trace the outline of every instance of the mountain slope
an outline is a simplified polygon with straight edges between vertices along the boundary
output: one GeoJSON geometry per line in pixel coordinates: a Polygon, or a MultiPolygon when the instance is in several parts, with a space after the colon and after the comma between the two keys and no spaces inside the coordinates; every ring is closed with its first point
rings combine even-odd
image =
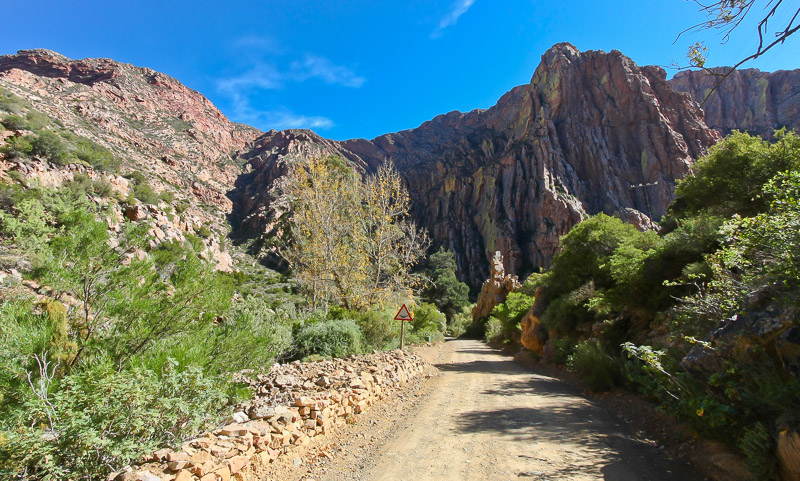
{"type": "Polygon", "coordinates": [[[65,128],[82,137],[90,139],[107,148],[123,161],[127,170],[139,170],[160,189],[192,193],[192,200],[212,205],[227,213],[231,206],[225,194],[242,170],[234,160],[235,154],[260,133],[256,128],[230,122],[206,97],[168,76],[150,69],[136,67],[106,59],[72,60],[49,50],[26,50],[14,55],[0,56],[0,86],[30,102],[33,108],[62,123],[65,128]]]}

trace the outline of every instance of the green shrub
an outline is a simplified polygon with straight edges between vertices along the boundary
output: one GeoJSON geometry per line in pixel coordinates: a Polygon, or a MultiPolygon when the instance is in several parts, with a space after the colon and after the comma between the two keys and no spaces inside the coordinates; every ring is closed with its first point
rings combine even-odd
{"type": "Polygon", "coordinates": [[[448,325],[446,333],[450,336],[455,337],[459,337],[465,334],[472,321],[472,314],[471,312],[474,305],[469,305],[464,307],[454,315],[452,320],[448,325]]]}
{"type": "Polygon", "coordinates": [[[100,177],[93,181],[91,187],[93,192],[98,195],[105,198],[110,198],[114,191],[112,185],[106,177],[100,177]]]}
{"type": "Polygon", "coordinates": [[[65,147],[59,135],[51,131],[41,131],[38,135],[34,135],[30,142],[32,149],[32,154],[38,156],[43,157],[54,162],[59,161],[59,156],[65,153],[65,147]]]}
{"type": "Polygon", "coordinates": [[[582,382],[590,389],[597,391],[606,391],[620,385],[622,380],[622,373],[619,363],[609,355],[598,340],[587,340],[579,343],[575,348],[575,353],[568,357],[568,367],[577,373],[582,382]]]}
{"type": "Polygon", "coordinates": [[[199,253],[205,249],[205,244],[202,239],[198,236],[190,233],[185,233],[185,237],[190,246],[194,252],[199,253]]]}
{"type": "Polygon", "coordinates": [[[293,346],[291,330],[288,319],[269,307],[265,299],[253,295],[244,300],[233,304],[228,314],[222,322],[209,328],[206,342],[214,349],[208,354],[212,361],[215,372],[233,372],[245,369],[267,369],[271,364],[289,354],[293,346]]]}
{"type": "Polygon", "coordinates": [[[7,116],[3,118],[0,122],[3,126],[9,130],[16,131],[16,132],[27,129],[28,125],[24,118],[18,115],[13,114],[7,116]]]}
{"type": "Polygon", "coordinates": [[[170,204],[174,201],[174,196],[172,192],[167,190],[165,190],[160,193],[159,192],[158,198],[166,203],[170,204]]]}
{"type": "Polygon", "coordinates": [[[74,156],[93,167],[94,169],[106,172],[112,172],[118,170],[119,162],[109,150],[87,139],[80,139],[77,143],[77,148],[74,156]]]}
{"type": "Polygon", "coordinates": [[[762,480],[775,479],[777,474],[777,460],[774,453],[774,443],[772,437],[763,424],[759,422],[745,430],[738,443],[738,446],[745,458],[744,463],[747,470],[752,475],[754,479],[762,480]]]}
{"type": "Polygon", "coordinates": [[[485,325],[484,336],[484,340],[487,342],[492,342],[502,338],[503,330],[503,325],[501,321],[494,317],[489,317],[489,318],[485,325]]]}
{"type": "Polygon", "coordinates": [[[34,111],[29,111],[26,116],[27,124],[27,128],[32,131],[37,132],[47,126],[51,123],[51,119],[45,115],[41,113],[34,111]]]}
{"type": "Polygon", "coordinates": [[[211,237],[212,233],[212,231],[205,225],[201,225],[199,229],[196,230],[197,235],[205,239],[211,237]]]}
{"type": "Polygon", "coordinates": [[[0,110],[14,114],[21,114],[29,105],[25,100],[5,89],[0,88],[0,110]]]}
{"type": "Polygon", "coordinates": [[[3,426],[2,434],[6,441],[0,445],[0,474],[11,480],[25,473],[27,479],[102,479],[115,467],[123,466],[165,444],[212,426],[221,406],[227,406],[228,393],[216,379],[205,377],[199,368],[178,369],[175,361],[168,361],[159,372],[139,368],[117,371],[105,363],[68,376],[51,385],[48,403],[26,391],[25,409],[3,426]]]}
{"type": "Polygon", "coordinates": [[[393,310],[388,310],[372,309],[365,312],[350,310],[336,306],[330,309],[328,316],[329,319],[354,319],[358,325],[364,337],[364,350],[382,350],[394,348],[398,345],[399,341],[400,328],[399,321],[393,320],[394,314],[393,310]]]}
{"type": "Polygon", "coordinates": [[[30,156],[33,152],[33,148],[29,140],[31,136],[26,136],[24,137],[12,137],[7,140],[7,144],[0,148],[0,152],[8,159],[13,160],[30,156]]]}
{"type": "Polygon", "coordinates": [[[506,301],[494,307],[490,315],[500,321],[502,325],[502,335],[505,340],[512,340],[514,333],[521,333],[520,321],[532,306],[534,302],[534,297],[525,294],[521,292],[513,292],[508,294],[506,301]]]}
{"type": "Polygon", "coordinates": [[[441,248],[430,256],[426,273],[431,282],[421,294],[424,301],[435,305],[446,317],[448,321],[452,321],[453,317],[463,308],[469,304],[469,288],[465,283],[458,281],[456,275],[457,267],[453,252],[441,248]]]}
{"type": "Polygon", "coordinates": [[[158,202],[158,196],[149,184],[143,183],[135,184],[133,188],[133,194],[135,198],[146,204],[154,204],[158,202]]]}
{"type": "Polygon", "coordinates": [[[361,354],[363,344],[363,336],[356,322],[351,319],[340,319],[336,320],[326,320],[307,325],[301,328],[296,336],[296,346],[298,357],[303,358],[316,354],[327,358],[336,357],[342,357],[352,354],[361,354]]]}

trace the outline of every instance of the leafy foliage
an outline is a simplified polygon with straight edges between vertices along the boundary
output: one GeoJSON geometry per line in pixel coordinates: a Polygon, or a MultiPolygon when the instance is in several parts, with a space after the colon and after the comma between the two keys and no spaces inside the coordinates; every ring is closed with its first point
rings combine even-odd
{"type": "Polygon", "coordinates": [[[443,247],[430,256],[426,273],[430,280],[430,285],[423,290],[422,299],[426,302],[433,303],[447,317],[448,323],[452,323],[456,314],[469,304],[469,287],[464,283],[459,281],[456,276],[457,267],[453,253],[443,247]]]}
{"type": "Polygon", "coordinates": [[[363,336],[356,322],[351,319],[338,319],[336,320],[327,320],[309,324],[301,328],[296,335],[296,348],[298,352],[298,357],[303,358],[315,355],[328,358],[333,357],[342,357],[352,354],[360,354],[363,349],[363,336]]]}
{"type": "Polygon", "coordinates": [[[282,200],[291,207],[290,231],[291,239],[282,254],[290,266],[301,288],[311,296],[314,306],[327,306],[333,302],[348,308],[364,310],[372,306],[385,306],[393,297],[409,298],[417,279],[407,273],[423,254],[428,240],[407,218],[409,198],[396,171],[390,165],[382,167],[363,182],[353,170],[336,156],[320,159],[312,159],[291,169],[286,179],[282,200]]]}

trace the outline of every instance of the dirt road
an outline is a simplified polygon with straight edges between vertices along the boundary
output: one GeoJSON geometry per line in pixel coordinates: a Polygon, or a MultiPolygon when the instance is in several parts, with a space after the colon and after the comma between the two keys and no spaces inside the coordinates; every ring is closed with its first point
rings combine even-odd
{"type": "Polygon", "coordinates": [[[568,385],[553,378],[532,372],[477,341],[456,339],[445,344],[437,367],[445,373],[434,381],[437,385],[415,414],[378,453],[376,464],[367,471],[365,479],[372,481],[407,480],[507,480],[524,478],[539,480],[688,480],[699,479],[688,466],[665,459],[662,450],[642,443],[633,437],[605,411],[594,405],[568,385]]]}
{"type": "Polygon", "coordinates": [[[386,411],[376,407],[339,435],[333,460],[315,461],[295,459],[293,465],[278,466],[269,479],[329,481],[355,480],[362,481],[494,480],[554,480],[663,481],[669,480],[696,481],[705,479],[684,462],[668,459],[664,450],[636,435],[632,428],[564,382],[522,366],[477,340],[451,340],[439,349],[430,349],[423,353],[441,374],[416,386],[398,400],[390,401],[386,411]]]}

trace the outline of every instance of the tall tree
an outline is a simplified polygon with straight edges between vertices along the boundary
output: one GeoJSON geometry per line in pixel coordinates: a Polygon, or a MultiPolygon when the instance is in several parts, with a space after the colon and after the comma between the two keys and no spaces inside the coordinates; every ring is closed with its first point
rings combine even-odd
{"type": "Polygon", "coordinates": [[[445,314],[448,322],[452,321],[453,317],[465,307],[469,305],[469,287],[464,283],[459,281],[456,276],[456,264],[454,254],[442,246],[438,251],[430,256],[427,274],[431,282],[423,293],[423,299],[427,302],[435,304],[440,311],[445,314]]]}
{"type": "Polygon", "coordinates": [[[339,157],[327,157],[305,160],[294,164],[285,179],[282,196],[291,209],[290,238],[282,252],[302,289],[311,296],[314,306],[325,307],[332,301],[354,310],[383,304],[396,295],[410,296],[416,284],[416,277],[407,273],[423,254],[427,244],[427,236],[408,219],[409,197],[399,175],[391,164],[384,165],[377,172],[364,180],[339,157]]]}

